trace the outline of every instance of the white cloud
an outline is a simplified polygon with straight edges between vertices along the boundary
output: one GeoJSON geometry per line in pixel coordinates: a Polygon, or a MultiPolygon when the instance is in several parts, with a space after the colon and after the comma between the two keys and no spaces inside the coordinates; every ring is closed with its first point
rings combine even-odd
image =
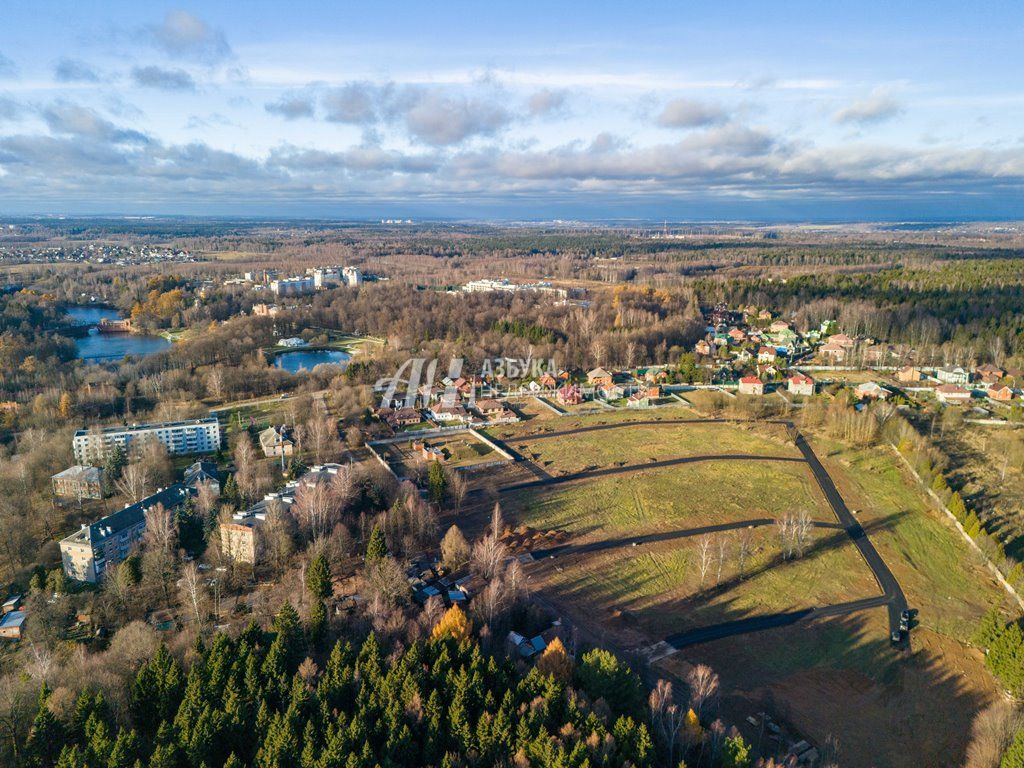
{"type": "Polygon", "coordinates": [[[658,119],[659,125],[672,128],[688,128],[703,127],[720,124],[726,122],[729,116],[723,108],[716,104],[684,98],[676,98],[666,104],[658,119]]]}
{"type": "Polygon", "coordinates": [[[210,26],[206,22],[185,10],[173,10],[168,12],[160,24],[149,26],[148,31],[154,43],[169,56],[178,59],[185,59],[210,64],[218,63],[232,56],[232,51],[223,32],[210,26]]]}
{"type": "Polygon", "coordinates": [[[194,80],[189,73],[181,69],[166,69],[153,65],[148,66],[136,67],[132,69],[132,77],[135,83],[142,87],[173,91],[185,91],[194,90],[196,85],[194,80]]]}
{"type": "Polygon", "coordinates": [[[877,90],[865,98],[858,100],[841,109],[834,114],[833,119],[837,124],[865,125],[883,122],[899,115],[904,111],[903,105],[886,92],[877,90]]]}

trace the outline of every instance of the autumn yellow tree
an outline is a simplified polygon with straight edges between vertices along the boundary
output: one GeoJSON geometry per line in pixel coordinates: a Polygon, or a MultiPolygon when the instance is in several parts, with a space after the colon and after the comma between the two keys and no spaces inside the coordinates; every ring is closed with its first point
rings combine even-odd
{"type": "Polygon", "coordinates": [[[559,680],[567,681],[571,678],[573,670],[573,663],[560,639],[556,637],[551,642],[538,660],[536,666],[541,673],[551,675],[559,680]]]}
{"type": "Polygon", "coordinates": [[[458,605],[453,605],[441,618],[434,627],[431,634],[431,642],[451,637],[460,643],[470,637],[472,626],[470,621],[458,605]]]}

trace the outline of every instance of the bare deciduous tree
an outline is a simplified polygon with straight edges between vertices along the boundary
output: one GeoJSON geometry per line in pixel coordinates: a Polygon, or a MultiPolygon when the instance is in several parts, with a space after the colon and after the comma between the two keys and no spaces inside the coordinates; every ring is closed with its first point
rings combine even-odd
{"type": "Polygon", "coordinates": [[[751,552],[753,535],[751,529],[745,527],[741,532],[738,538],[737,547],[737,553],[738,569],[740,577],[743,578],[745,573],[746,562],[751,552]]]}
{"type": "Polygon", "coordinates": [[[971,737],[966,756],[965,768],[998,768],[1004,753],[1017,733],[1024,725],[1024,713],[1012,702],[1001,700],[994,703],[976,715],[971,727],[971,737]]]}
{"type": "Polygon", "coordinates": [[[338,438],[337,422],[333,417],[325,413],[313,415],[305,424],[304,435],[304,448],[312,453],[316,463],[320,464],[337,458],[341,451],[341,447],[338,438]]]}
{"type": "Polygon", "coordinates": [[[507,556],[507,548],[501,538],[504,528],[500,505],[496,503],[493,509],[490,530],[474,545],[472,555],[472,564],[475,571],[485,579],[491,579],[498,571],[507,556]]]}
{"type": "Polygon", "coordinates": [[[698,541],[698,549],[699,557],[698,564],[700,575],[700,589],[703,590],[705,584],[706,576],[712,562],[712,556],[713,538],[708,535],[703,535],[698,541]]]}
{"type": "Polygon", "coordinates": [[[706,704],[716,696],[719,688],[719,677],[710,667],[704,664],[698,664],[690,670],[686,681],[690,690],[690,705],[700,718],[703,714],[703,710],[706,704]]]}
{"type": "Polygon", "coordinates": [[[685,713],[674,701],[671,681],[659,679],[654,689],[651,690],[648,701],[653,731],[660,735],[667,752],[667,766],[675,765],[675,752],[679,739],[680,731],[685,720],[685,713]]]}
{"type": "Polygon", "coordinates": [[[116,479],[114,483],[115,489],[132,503],[138,502],[148,494],[149,486],[149,474],[145,465],[136,461],[124,467],[120,478],[116,479]]]}
{"type": "Polygon", "coordinates": [[[203,627],[205,616],[205,608],[207,601],[206,587],[201,573],[194,562],[188,562],[182,570],[181,584],[182,602],[186,604],[193,615],[198,629],[203,627]]]}

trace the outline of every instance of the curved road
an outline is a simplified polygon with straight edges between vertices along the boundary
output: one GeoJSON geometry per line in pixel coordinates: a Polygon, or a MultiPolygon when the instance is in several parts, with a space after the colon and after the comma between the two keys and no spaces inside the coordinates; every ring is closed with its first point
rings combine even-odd
{"type": "MultiPolygon", "coordinates": [[[[678,633],[645,650],[651,661],[662,658],[684,647],[726,637],[790,625],[809,619],[844,615],[881,606],[887,606],[890,632],[898,631],[901,613],[909,607],[900,585],[844,502],[832,479],[806,440],[788,420],[775,420],[795,431],[795,447],[800,451],[802,458],[738,454],[730,455],[705,455],[579,472],[556,477],[545,477],[504,487],[501,492],[531,489],[591,478],[704,461],[731,460],[784,461],[806,462],[840,525],[822,524],[822,527],[842,527],[857,548],[882,591],[881,595],[829,606],[745,618],[678,633]]],[[[581,545],[557,547],[532,553],[535,559],[598,551],[629,545],[669,540],[775,522],[764,518],[755,520],[599,542],[581,545]]],[[[661,424],[720,423],[738,420],[722,419],[667,419],[606,423],[516,438],[512,442],[537,440],[590,432],[661,424]]]]}

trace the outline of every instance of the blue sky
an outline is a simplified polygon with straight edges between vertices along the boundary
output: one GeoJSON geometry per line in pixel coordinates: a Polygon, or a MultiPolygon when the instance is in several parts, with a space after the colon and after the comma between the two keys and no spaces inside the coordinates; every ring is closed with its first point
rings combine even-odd
{"type": "Polygon", "coordinates": [[[740,219],[781,220],[1024,218],[1024,24],[1018,3],[909,3],[744,3],[419,3],[209,2],[179,5],[94,1],[8,4],[0,30],[0,213],[186,213],[356,217],[740,219]]]}

